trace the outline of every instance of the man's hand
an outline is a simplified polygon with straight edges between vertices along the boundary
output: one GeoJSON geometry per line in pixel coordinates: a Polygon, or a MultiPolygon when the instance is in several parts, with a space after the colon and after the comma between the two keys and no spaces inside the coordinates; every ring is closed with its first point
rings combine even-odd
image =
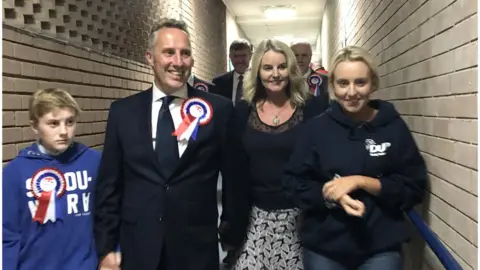
{"type": "Polygon", "coordinates": [[[339,202],[342,207],[348,215],[359,217],[362,217],[365,213],[365,207],[364,203],[358,200],[356,200],[352,199],[349,195],[344,195],[340,198],[339,202]]]}
{"type": "Polygon", "coordinates": [[[102,259],[99,265],[99,270],[120,270],[120,259],[119,255],[115,252],[110,252],[102,259]]]}
{"type": "Polygon", "coordinates": [[[338,201],[344,196],[359,188],[363,180],[362,176],[349,176],[345,177],[336,178],[328,182],[324,185],[322,190],[324,198],[336,201],[338,201]]]}
{"type": "Polygon", "coordinates": [[[222,221],[219,226],[218,231],[219,237],[219,241],[221,245],[222,250],[225,251],[230,251],[235,250],[235,247],[229,245],[222,239],[226,230],[228,226],[228,223],[224,221],[222,221]]]}

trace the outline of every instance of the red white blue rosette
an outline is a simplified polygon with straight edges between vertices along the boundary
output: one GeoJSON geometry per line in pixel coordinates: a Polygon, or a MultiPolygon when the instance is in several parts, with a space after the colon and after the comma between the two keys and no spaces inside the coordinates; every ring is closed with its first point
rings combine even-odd
{"type": "Polygon", "coordinates": [[[31,182],[31,191],[38,202],[37,208],[33,220],[43,224],[47,223],[49,220],[54,222],[58,219],[63,217],[64,213],[63,209],[58,200],[62,197],[66,190],[66,181],[63,174],[58,170],[54,168],[42,168],[33,175],[31,182]]]}
{"type": "Polygon", "coordinates": [[[308,81],[310,85],[320,85],[322,82],[322,80],[321,76],[314,74],[310,75],[308,81]]]}
{"type": "Polygon", "coordinates": [[[197,97],[193,97],[184,101],[181,108],[181,116],[183,120],[179,127],[175,131],[172,135],[177,136],[178,141],[184,140],[188,141],[191,137],[195,141],[199,126],[205,125],[209,123],[213,116],[213,110],[211,104],[205,100],[201,98],[197,97]]]}
{"type": "Polygon", "coordinates": [[[201,91],[208,92],[208,86],[204,83],[199,82],[195,84],[194,83],[194,88],[201,91]]]}
{"type": "Polygon", "coordinates": [[[319,75],[314,74],[310,75],[308,79],[308,83],[310,87],[312,94],[316,95],[315,96],[319,95],[320,87],[321,84],[323,80],[322,79],[320,75],[319,75]]]}

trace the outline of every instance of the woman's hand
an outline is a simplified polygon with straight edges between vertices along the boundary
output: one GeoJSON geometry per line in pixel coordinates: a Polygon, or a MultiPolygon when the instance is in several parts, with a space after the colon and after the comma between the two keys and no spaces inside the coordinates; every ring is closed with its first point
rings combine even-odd
{"type": "Polygon", "coordinates": [[[349,195],[344,195],[340,198],[339,203],[348,215],[359,217],[362,217],[365,213],[365,207],[364,203],[358,200],[356,200],[352,199],[349,195]]]}
{"type": "Polygon", "coordinates": [[[336,201],[338,202],[343,196],[348,194],[357,189],[361,186],[361,181],[363,181],[362,176],[348,176],[346,177],[342,177],[333,179],[325,184],[322,190],[324,198],[336,201]]]}

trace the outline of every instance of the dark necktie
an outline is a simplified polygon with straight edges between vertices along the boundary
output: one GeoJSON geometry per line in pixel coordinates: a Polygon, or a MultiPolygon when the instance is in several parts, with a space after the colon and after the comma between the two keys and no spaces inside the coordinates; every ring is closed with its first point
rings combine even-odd
{"type": "Polygon", "coordinates": [[[159,112],[157,125],[155,150],[159,162],[163,172],[164,172],[166,177],[169,177],[177,164],[179,157],[177,139],[176,137],[172,135],[175,129],[173,119],[170,112],[169,107],[170,103],[176,98],[172,96],[166,96],[162,98],[162,104],[161,108],[159,112]]]}
{"type": "Polygon", "coordinates": [[[238,79],[237,89],[236,90],[235,103],[238,103],[241,99],[243,95],[243,75],[240,75],[238,79]]]}

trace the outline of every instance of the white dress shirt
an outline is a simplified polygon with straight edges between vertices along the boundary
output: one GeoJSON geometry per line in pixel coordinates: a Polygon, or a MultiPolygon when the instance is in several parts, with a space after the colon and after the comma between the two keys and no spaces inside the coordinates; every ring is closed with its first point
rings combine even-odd
{"type": "MultiPolygon", "coordinates": [[[[235,105],[236,100],[236,96],[239,80],[240,74],[234,71],[233,84],[232,99],[232,101],[235,105]]],[[[245,79],[245,77],[242,78],[245,79]]]]}
{"type": "Polygon", "coordinates": [[[194,75],[195,74],[191,73],[188,79],[187,83],[191,86],[193,87],[194,85],[194,75]]]}
{"type": "MultiPolygon", "coordinates": [[[[176,97],[169,105],[170,112],[174,123],[175,129],[177,129],[183,120],[181,117],[181,106],[183,102],[188,96],[187,83],[180,89],[171,95],[176,97]]],[[[153,147],[155,150],[155,144],[157,125],[158,117],[163,101],[160,99],[166,96],[153,82],[153,92],[151,117],[152,133],[152,137],[153,147]]],[[[188,140],[183,140],[178,142],[179,157],[181,157],[186,149],[188,144],[188,140]]]]}

